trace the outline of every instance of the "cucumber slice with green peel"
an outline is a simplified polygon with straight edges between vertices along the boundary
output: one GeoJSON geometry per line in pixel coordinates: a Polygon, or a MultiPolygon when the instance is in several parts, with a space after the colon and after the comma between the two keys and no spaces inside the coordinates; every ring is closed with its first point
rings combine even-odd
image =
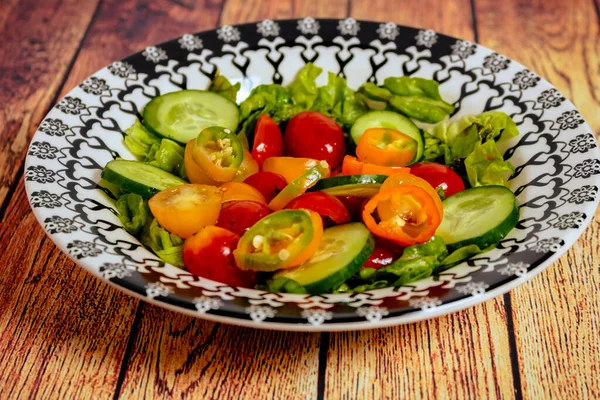
{"type": "Polygon", "coordinates": [[[235,131],[239,121],[239,110],[235,103],[216,93],[202,90],[182,90],[176,92],[172,92],[152,99],[145,107],[143,113],[143,123],[151,131],[159,136],[171,139],[185,145],[190,140],[196,138],[203,129],[212,126],[220,126],[235,131]]]}
{"type": "Polygon", "coordinates": [[[125,160],[114,160],[107,163],[101,175],[102,179],[128,192],[135,193],[145,198],[149,198],[160,191],[171,187],[188,183],[176,176],[157,167],[137,161],[125,160]]]}
{"type": "Polygon", "coordinates": [[[313,294],[327,293],[359,271],[361,267],[367,260],[373,251],[374,247],[374,239],[369,230],[361,223],[350,223],[332,227],[325,230],[318,250],[307,262],[296,268],[282,270],[276,273],[273,278],[285,277],[296,282],[305,288],[308,293],[313,294]]]}
{"type": "Polygon", "coordinates": [[[322,191],[333,196],[353,196],[367,198],[371,197],[378,193],[382,184],[389,176],[366,174],[364,175],[359,175],[339,176],[321,179],[308,191],[322,191]]]}
{"type": "Polygon", "coordinates": [[[467,245],[475,244],[481,249],[496,243],[505,237],[516,225],[518,221],[519,213],[515,195],[507,188],[503,186],[485,186],[467,189],[443,200],[444,214],[443,220],[436,232],[445,242],[450,252],[467,245]]]}
{"type": "Polygon", "coordinates": [[[422,131],[408,118],[398,113],[391,111],[372,111],[363,115],[357,119],[351,128],[351,136],[357,145],[364,131],[371,128],[386,128],[398,130],[414,139],[417,143],[417,153],[412,163],[416,163],[422,158],[424,150],[424,143],[422,131]]]}

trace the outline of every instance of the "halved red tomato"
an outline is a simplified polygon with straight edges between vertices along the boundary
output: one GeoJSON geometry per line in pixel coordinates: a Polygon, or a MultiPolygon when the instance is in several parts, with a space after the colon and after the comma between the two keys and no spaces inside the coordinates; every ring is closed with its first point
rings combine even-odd
{"type": "Polygon", "coordinates": [[[252,186],[262,193],[268,204],[277,194],[287,186],[287,180],[282,176],[272,172],[262,171],[254,174],[245,179],[243,182],[252,186]]]}
{"type": "Polygon", "coordinates": [[[258,221],[272,212],[266,205],[256,201],[249,201],[234,201],[227,204],[223,207],[219,216],[216,226],[224,228],[241,236],[258,221]]]}
{"type": "Polygon", "coordinates": [[[310,192],[297,197],[287,204],[286,209],[305,209],[317,212],[322,217],[324,226],[327,227],[337,224],[342,224],[350,221],[350,214],[342,202],[336,198],[323,192],[310,192]]]}
{"type": "Polygon", "coordinates": [[[281,131],[275,121],[266,114],[261,114],[256,124],[253,143],[252,155],[260,167],[262,167],[263,162],[270,157],[280,157],[283,153],[283,140],[281,131]]]}
{"type": "Polygon", "coordinates": [[[244,271],[235,266],[235,261],[233,256],[233,252],[237,246],[240,238],[238,235],[223,228],[214,226],[207,226],[185,241],[183,249],[183,258],[185,267],[193,274],[229,285],[252,288],[257,282],[257,274],[253,271],[244,271]]]}

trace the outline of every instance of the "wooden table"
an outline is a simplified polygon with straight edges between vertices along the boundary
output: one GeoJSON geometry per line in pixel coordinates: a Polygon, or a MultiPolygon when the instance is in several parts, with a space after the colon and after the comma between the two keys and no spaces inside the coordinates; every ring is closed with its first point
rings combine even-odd
{"type": "Polygon", "coordinates": [[[26,148],[39,122],[57,100],[92,72],[145,46],[196,31],[248,21],[305,16],[371,19],[429,28],[484,44],[522,63],[556,85],[580,109],[598,137],[600,133],[600,0],[540,0],[536,1],[448,0],[319,0],[225,0],[122,1],[118,0],[1,0],[0,5],[0,31],[3,38],[0,54],[0,246],[0,398],[7,398],[235,398],[482,398],[554,398],[575,399],[600,398],[600,214],[571,250],[547,270],[509,294],[450,316],[405,326],[363,332],[311,334],[261,331],[224,325],[187,317],[138,301],[93,278],[61,254],[38,225],[27,202],[22,177],[26,148]]]}

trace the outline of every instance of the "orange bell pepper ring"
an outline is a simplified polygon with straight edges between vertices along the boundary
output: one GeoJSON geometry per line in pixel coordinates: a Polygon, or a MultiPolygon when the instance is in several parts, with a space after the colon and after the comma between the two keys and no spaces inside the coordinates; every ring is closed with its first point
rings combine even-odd
{"type": "Polygon", "coordinates": [[[382,166],[363,162],[355,157],[349,155],[345,155],[342,166],[342,175],[353,175],[370,174],[385,175],[389,176],[401,173],[410,173],[410,168],[406,167],[396,167],[382,166]]]}
{"type": "Polygon", "coordinates": [[[408,165],[413,162],[416,156],[418,148],[418,143],[411,137],[395,129],[381,128],[370,128],[363,133],[359,141],[356,149],[356,153],[359,159],[363,162],[382,166],[396,167],[400,167],[408,165]]]}
{"type": "Polygon", "coordinates": [[[412,185],[420,187],[426,191],[432,198],[437,207],[440,214],[440,218],[444,219],[443,218],[443,206],[442,201],[439,195],[435,189],[425,180],[412,174],[407,174],[403,173],[389,176],[384,182],[380,188],[380,192],[381,191],[394,187],[401,185],[412,185]]]}
{"type": "Polygon", "coordinates": [[[440,213],[431,195],[421,187],[414,185],[399,185],[379,192],[366,203],[363,209],[362,218],[368,229],[375,235],[405,247],[425,242],[433,236],[441,221],[440,213]]]}

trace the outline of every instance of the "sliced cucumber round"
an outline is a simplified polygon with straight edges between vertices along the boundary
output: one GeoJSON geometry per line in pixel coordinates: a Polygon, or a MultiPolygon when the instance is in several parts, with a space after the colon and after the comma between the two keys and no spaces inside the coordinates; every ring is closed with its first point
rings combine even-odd
{"type": "Polygon", "coordinates": [[[104,180],[129,192],[137,194],[145,198],[149,198],[158,192],[173,186],[181,185],[187,183],[182,179],[172,174],[157,167],[137,161],[125,160],[114,160],[107,163],[101,175],[104,180]]]}
{"type": "Polygon", "coordinates": [[[467,189],[443,200],[444,216],[442,222],[435,233],[442,238],[451,252],[461,247],[474,244],[482,249],[499,241],[507,235],[517,224],[519,213],[515,195],[507,188],[503,186],[485,186],[467,189]]]}
{"type": "Polygon", "coordinates": [[[172,92],[152,99],[145,107],[143,113],[143,123],[151,131],[159,136],[171,139],[183,144],[196,137],[204,129],[211,126],[220,126],[234,131],[237,127],[239,118],[239,110],[235,103],[216,93],[202,90],[182,90],[176,92],[172,92]]]}
{"type": "Polygon", "coordinates": [[[354,196],[368,198],[373,196],[378,193],[382,184],[388,177],[383,175],[366,174],[362,175],[353,175],[332,177],[319,180],[309,191],[321,191],[334,196],[354,196]]]}
{"type": "Polygon", "coordinates": [[[371,128],[386,128],[398,130],[414,139],[417,143],[417,153],[412,163],[416,163],[422,158],[424,150],[424,142],[421,130],[408,118],[398,113],[391,111],[372,111],[363,115],[357,119],[351,128],[351,136],[357,145],[364,131],[371,128]]]}
{"type": "Polygon", "coordinates": [[[313,294],[327,293],[359,271],[361,267],[367,260],[373,251],[374,247],[374,239],[369,230],[361,223],[349,223],[325,229],[318,251],[307,262],[296,268],[282,270],[276,273],[273,278],[285,277],[296,282],[305,288],[308,293],[313,294]]]}

